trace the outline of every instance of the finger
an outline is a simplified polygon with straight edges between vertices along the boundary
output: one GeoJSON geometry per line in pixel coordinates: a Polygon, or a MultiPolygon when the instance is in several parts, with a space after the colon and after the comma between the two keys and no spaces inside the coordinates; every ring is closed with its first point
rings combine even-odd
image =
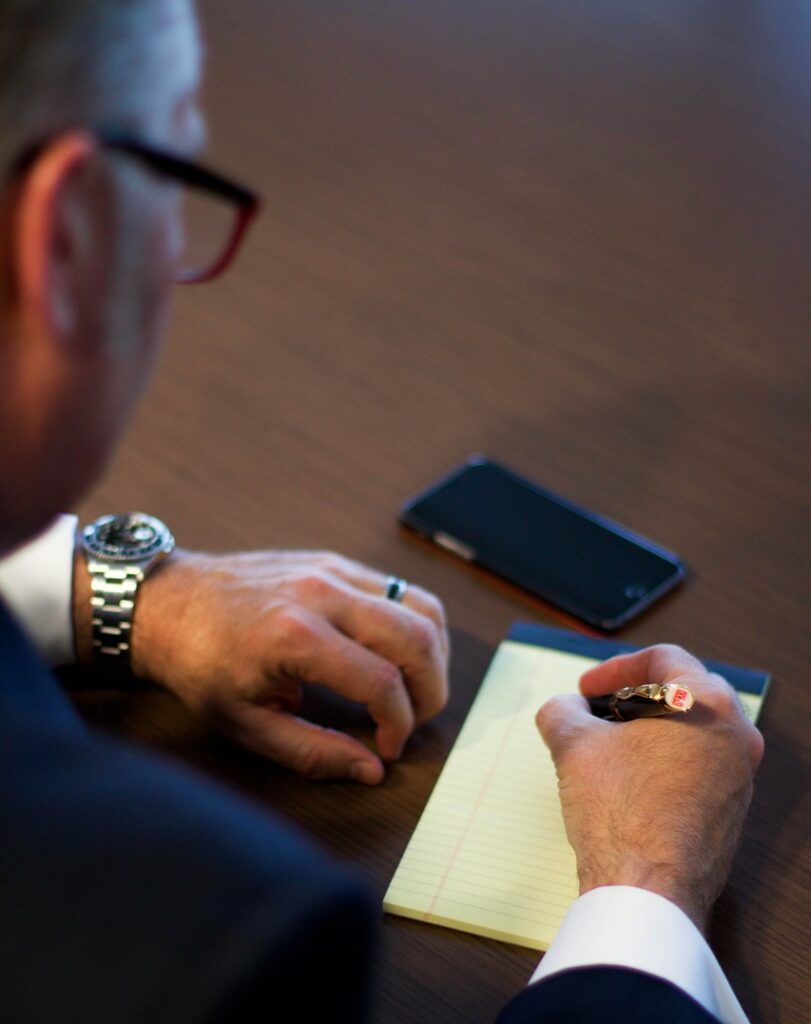
{"type": "Polygon", "coordinates": [[[414,712],[416,723],[422,723],[437,714],[446,704],[448,695],[447,664],[437,628],[434,623],[403,605],[380,598],[355,598],[351,597],[335,607],[333,621],[339,629],[370,650],[374,651],[401,670],[414,712]]]}
{"type": "Polygon", "coordinates": [[[447,621],[443,604],[436,596],[418,585],[409,583],[408,589],[400,604],[426,617],[432,621],[437,629],[443,655],[447,662],[450,652],[450,645],[447,621]]]}
{"type": "Polygon", "coordinates": [[[236,740],[253,751],[312,779],[345,778],[371,785],[379,784],[385,773],[380,760],[360,742],[341,732],[324,728],[280,710],[263,706],[244,704],[230,712],[229,731],[236,740]]]}
{"type": "Polygon", "coordinates": [[[758,766],[764,753],[764,738],[749,717],[736,691],[724,678],[712,671],[708,676],[708,683],[713,689],[706,692],[702,697],[705,707],[709,707],[716,718],[731,721],[741,731],[747,745],[753,772],[758,766]]]}
{"type": "Polygon", "coordinates": [[[427,618],[436,628],[443,656],[447,660],[449,656],[450,644],[446,617],[443,605],[434,595],[415,584],[409,583],[404,597],[398,603],[385,598],[385,591],[375,590],[371,591],[372,596],[377,597],[381,596],[391,604],[397,604],[427,618]]]}
{"type": "Polygon", "coordinates": [[[706,682],[708,674],[700,662],[685,650],[675,645],[658,645],[630,654],[616,656],[585,672],[580,679],[580,689],[584,696],[589,697],[610,693],[626,686],[636,686],[648,683],[662,684],[679,680],[686,676],[691,676],[691,684],[706,682]]]}
{"type": "Polygon", "coordinates": [[[380,755],[387,759],[397,759],[414,726],[414,712],[401,672],[396,665],[341,632],[324,619],[302,610],[285,609],[274,621],[274,646],[285,653],[266,667],[267,676],[272,678],[281,670],[286,677],[303,682],[322,684],[339,694],[364,705],[377,725],[376,744],[380,755]]]}
{"type": "Polygon", "coordinates": [[[553,758],[556,762],[576,740],[593,731],[608,727],[608,723],[603,722],[592,715],[587,701],[579,694],[562,694],[549,698],[536,714],[536,724],[553,758]]]}
{"type": "MultiPolygon", "coordinates": [[[[374,597],[385,597],[390,577],[377,570],[341,556],[329,556],[324,569],[339,579],[374,597]]],[[[400,603],[431,620],[438,629],[443,652],[447,659],[449,652],[449,642],[446,615],[441,601],[434,595],[416,584],[409,582],[405,595],[400,603]]]]}
{"type": "Polygon", "coordinates": [[[351,639],[381,656],[402,672],[416,721],[422,723],[437,714],[446,704],[448,692],[447,657],[443,644],[443,633],[433,620],[416,612],[399,602],[395,602],[378,595],[370,596],[322,569],[301,575],[296,584],[296,595],[304,613],[317,613],[351,639]]]}

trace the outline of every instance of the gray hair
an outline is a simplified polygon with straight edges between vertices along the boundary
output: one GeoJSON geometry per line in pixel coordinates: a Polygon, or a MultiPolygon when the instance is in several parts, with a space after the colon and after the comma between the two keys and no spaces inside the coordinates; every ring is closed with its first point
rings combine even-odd
{"type": "Polygon", "coordinates": [[[67,128],[105,123],[127,130],[139,130],[148,118],[155,81],[160,78],[161,40],[155,24],[173,4],[171,0],[0,0],[0,180],[4,179],[16,158],[28,148],[67,128]]]}

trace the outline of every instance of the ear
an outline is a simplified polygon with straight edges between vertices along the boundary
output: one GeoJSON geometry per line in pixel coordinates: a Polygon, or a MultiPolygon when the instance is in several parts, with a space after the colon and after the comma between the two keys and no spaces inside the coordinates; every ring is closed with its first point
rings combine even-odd
{"type": "Polygon", "coordinates": [[[35,319],[47,335],[63,345],[72,344],[82,314],[77,308],[82,288],[77,289],[83,246],[81,215],[77,217],[77,183],[96,150],[96,143],[88,134],[76,131],[64,134],[49,145],[28,171],[19,195],[16,220],[15,255],[18,283],[17,293],[22,312],[35,319]]]}

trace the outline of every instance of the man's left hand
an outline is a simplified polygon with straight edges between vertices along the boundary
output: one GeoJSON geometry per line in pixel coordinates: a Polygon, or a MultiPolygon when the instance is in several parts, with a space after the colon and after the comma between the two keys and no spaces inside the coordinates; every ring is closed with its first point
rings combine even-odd
{"type": "Polygon", "coordinates": [[[272,551],[211,556],[176,550],[140,587],[133,627],[131,656],[133,673],[164,685],[219,728],[249,748],[311,778],[350,778],[373,785],[383,779],[383,760],[397,760],[413,728],[440,712],[447,700],[448,637],[442,605],[432,594],[410,584],[402,602],[385,599],[386,575],[331,552],[272,551]],[[351,736],[299,718],[303,684],[316,683],[365,706],[375,723],[376,753],[351,736]]]}

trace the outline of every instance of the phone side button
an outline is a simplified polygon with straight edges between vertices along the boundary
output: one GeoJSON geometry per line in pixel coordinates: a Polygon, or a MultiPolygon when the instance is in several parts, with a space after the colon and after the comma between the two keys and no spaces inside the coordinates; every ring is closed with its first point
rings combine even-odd
{"type": "Polygon", "coordinates": [[[433,533],[433,539],[436,544],[468,561],[473,561],[475,558],[475,551],[470,547],[459,541],[450,535],[441,531],[437,531],[433,533]]]}

